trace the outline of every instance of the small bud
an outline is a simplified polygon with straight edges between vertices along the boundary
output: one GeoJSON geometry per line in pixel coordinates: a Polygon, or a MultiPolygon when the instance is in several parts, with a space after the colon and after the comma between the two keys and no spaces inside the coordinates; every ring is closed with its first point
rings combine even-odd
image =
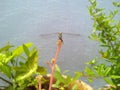
{"type": "Polygon", "coordinates": [[[55,64],[55,59],[54,58],[51,60],[53,64],[54,62],[55,64]]]}
{"type": "Polygon", "coordinates": [[[39,82],[41,80],[43,76],[42,75],[38,75],[37,77],[36,75],[36,78],[39,82]]]}

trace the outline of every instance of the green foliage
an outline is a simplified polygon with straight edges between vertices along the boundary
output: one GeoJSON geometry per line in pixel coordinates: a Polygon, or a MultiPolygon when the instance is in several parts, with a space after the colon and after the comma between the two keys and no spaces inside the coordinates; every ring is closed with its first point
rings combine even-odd
{"type": "MultiPolygon", "coordinates": [[[[66,75],[64,76],[62,72],[61,74],[60,67],[59,69],[58,65],[56,65],[55,72],[55,74],[54,75],[57,80],[55,84],[52,85],[52,87],[55,87],[60,89],[61,90],[65,90],[65,88],[69,88],[68,89],[70,88],[70,85],[72,85],[75,81],[79,79],[82,74],[79,72],[75,72],[75,74],[72,78],[70,75],[66,75]],[[69,87],[68,87],[68,86],[69,86],[69,87]]],[[[72,90],[77,90],[78,89],[78,85],[74,84],[76,85],[72,86],[72,90]]]]}
{"type": "Polygon", "coordinates": [[[117,7],[120,7],[120,2],[113,2],[113,5],[117,7]]]}
{"type": "MultiPolygon", "coordinates": [[[[90,34],[90,38],[95,40],[99,42],[97,43],[103,48],[99,48],[102,50],[100,50],[101,58],[99,58],[103,61],[98,62],[98,61],[94,59],[95,60],[90,61],[88,67],[86,67],[86,73],[91,76],[94,76],[103,78],[107,83],[112,85],[116,87],[120,84],[120,71],[119,73],[120,67],[120,20],[115,20],[115,18],[118,14],[118,10],[110,11],[109,15],[104,12],[104,9],[100,8],[97,7],[97,3],[96,0],[89,0],[91,4],[91,6],[89,6],[89,10],[91,17],[92,15],[93,25],[93,31],[91,35],[90,34]]],[[[113,5],[117,7],[119,7],[120,3],[117,2],[113,2],[113,5]]]]}
{"type": "Polygon", "coordinates": [[[11,46],[8,42],[8,44],[4,46],[1,48],[0,49],[0,71],[3,75],[7,77],[7,79],[3,78],[5,77],[0,76],[0,79],[9,84],[8,88],[5,89],[8,90],[22,90],[27,86],[36,84],[36,80],[34,76],[38,74],[46,74],[46,69],[44,67],[38,66],[38,52],[36,48],[31,46],[33,46],[33,44],[31,43],[27,43],[17,47],[18,48],[14,48],[12,44],[11,46]]]}
{"type": "Polygon", "coordinates": [[[4,74],[10,78],[11,78],[11,71],[10,73],[11,69],[11,67],[10,69],[8,64],[7,66],[8,59],[5,55],[0,53],[0,71],[4,74]]]}

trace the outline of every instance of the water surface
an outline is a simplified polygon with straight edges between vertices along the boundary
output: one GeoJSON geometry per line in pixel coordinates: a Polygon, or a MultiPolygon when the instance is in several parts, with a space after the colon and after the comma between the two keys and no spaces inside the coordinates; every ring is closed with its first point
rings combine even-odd
{"type": "MultiPolygon", "coordinates": [[[[5,45],[8,41],[15,45],[19,45],[31,41],[40,49],[39,56],[39,64],[48,68],[47,64],[46,66],[46,61],[50,60],[54,57],[56,49],[56,45],[57,37],[52,36],[54,37],[44,38],[40,37],[41,34],[52,33],[60,32],[71,33],[75,33],[80,34],[80,38],[79,36],[75,37],[63,36],[64,43],[61,49],[61,50],[58,61],[56,62],[58,63],[62,70],[68,69],[71,73],[75,71],[80,71],[84,69],[85,65],[86,62],[92,59],[97,56],[98,56],[97,50],[98,50],[96,43],[91,40],[88,39],[88,37],[92,31],[92,22],[88,11],[88,7],[87,7],[89,4],[88,0],[2,0],[0,3],[0,46],[1,46],[5,45]]],[[[109,0],[103,1],[105,0],[99,0],[99,6],[101,7],[105,6],[108,10],[112,8],[111,3],[109,0]]],[[[104,84],[105,83],[101,81],[96,81],[91,84],[95,89],[104,84]],[[97,82],[97,86],[96,87],[96,82],[97,82]]]]}

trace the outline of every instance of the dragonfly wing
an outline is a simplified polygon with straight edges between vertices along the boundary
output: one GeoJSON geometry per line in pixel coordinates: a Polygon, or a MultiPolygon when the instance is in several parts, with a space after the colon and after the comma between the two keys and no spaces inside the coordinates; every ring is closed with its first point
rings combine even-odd
{"type": "MultiPolygon", "coordinates": [[[[49,38],[49,39],[53,38],[57,38],[59,33],[60,32],[56,32],[56,33],[42,34],[40,34],[41,39],[42,38],[47,39],[49,38]]],[[[64,36],[66,38],[78,38],[82,35],[75,33],[64,33],[63,31],[62,35],[64,40],[64,36]]]]}
{"type": "Polygon", "coordinates": [[[63,34],[71,36],[80,36],[80,34],[74,33],[63,33],[63,34]]]}
{"type": "Polygon", "coordinates": [[[44,39],[48,39],[55,38],[59,35],[56,33],[49,33],[45,34],[40,34],[40,37],[44,39]]]}
{"type": "Polygon", "coordinates": [[[73,33],[63,33],[63,38],[78,38],[82,35],[79,34],[73,33]]]}

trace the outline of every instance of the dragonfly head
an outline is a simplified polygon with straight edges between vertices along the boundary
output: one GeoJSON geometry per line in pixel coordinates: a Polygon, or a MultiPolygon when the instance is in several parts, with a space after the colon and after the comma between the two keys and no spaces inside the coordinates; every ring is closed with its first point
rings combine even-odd
{"type": "Polygon", "coordinates": [[[63,42],[62,36],[62,32],[59,32],[58,35],[58,39],[59,39],[63,42]]]}

